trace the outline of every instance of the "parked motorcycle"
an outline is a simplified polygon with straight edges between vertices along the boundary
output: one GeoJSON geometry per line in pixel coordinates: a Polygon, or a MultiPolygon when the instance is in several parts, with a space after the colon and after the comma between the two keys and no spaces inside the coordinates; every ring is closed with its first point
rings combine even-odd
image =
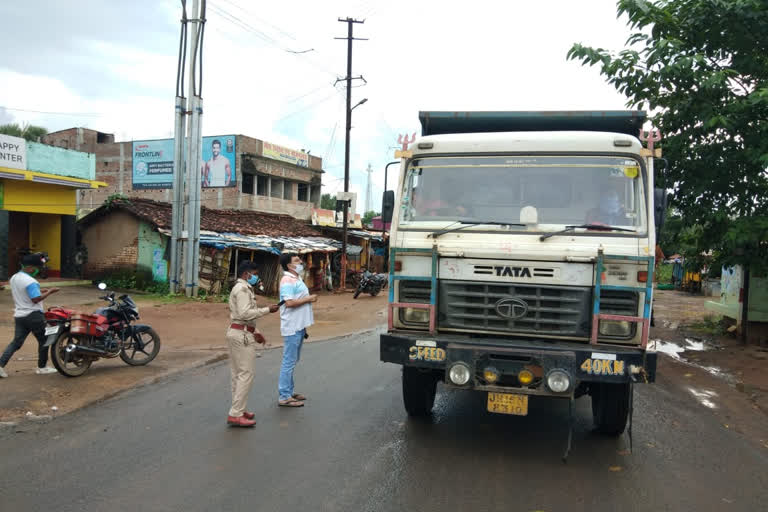
{"type": "MultiPolygon", "coordinates": [[[[139,309],[135,302],[126,294],[115,299],[115,292],[110,292],[99,298],[108,302],[108,306],[97,309],[92,315],[60,307],[51,307],[45,314],[47,325],[45,332],[47,338],[45,346],[50,346],[51,359],[58,372],[67,377],[81,376],[88,370],[92,363],[100,358],[113,358],[118,356],[127,364],[133,366],[142,366],[152,361],[159,353],[161,341],[157,333],[148,325],[134,323],[139,317],[139,309]]],[[[99,290],[106,291],[106,284],[100,283],[99,290]]]]}
{"type": "Polygon", "coordinates": [[[386,274],[375,274],[366,270],[360,274],[359,282],[353,297],[355,299],[362,293],[368,293],[372,296],[376,296],[381,290],[387,286],[388,279],[386,274]]]}

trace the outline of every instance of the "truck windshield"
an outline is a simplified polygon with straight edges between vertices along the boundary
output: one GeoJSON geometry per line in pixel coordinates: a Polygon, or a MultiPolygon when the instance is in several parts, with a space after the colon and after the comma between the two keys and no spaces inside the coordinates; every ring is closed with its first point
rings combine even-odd
{"type": "Polygon", "coordinates": [[[598,224],[629,228],[639,233],[646,227],[644,175],[639,161],[630,158],[609,156],[473,156],[469,157],[431,157],[413,160],[407,171],[401,204],[400,227],[416,227],[422,223],[469,222],[480,220],[493,223],[526,224],[529,228],[511,226],[511,230],[547,231],[559,229],[569,225],[598,224]]]}

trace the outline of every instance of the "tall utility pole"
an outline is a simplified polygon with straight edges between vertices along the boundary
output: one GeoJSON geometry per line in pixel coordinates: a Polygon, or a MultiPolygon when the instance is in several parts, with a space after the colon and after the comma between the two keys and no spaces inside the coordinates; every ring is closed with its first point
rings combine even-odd
{"type": "Polygon", "coordinates": [[[369,175],[368,176],[366,190],[365,213],[374,209],[373,206],[373,201],[372,186],[373,188],[372,179],[373,169],[370,162],[365,172],[369,175]]]}
{"type": "MultiPolygon", "coordinates": [[[[346,82],[346,128],[345,151],[345,161],[344,192],[349,193],[349,177],[350,143],[351,115],[353,108],[351,105],[351,86],[352,80],[361,79],[365,81],[362,76],[354,78],[352,76],[352,54],[353,42],[356,38],[353,37],[353,26],[357,23],[362,24],[365,20],[357,20],[349,18],[338,18],[339,22],[347,23],[348,27],[348,35],[344,38],[335,38],[347,40],[347,72],[345,80],[346,82]]],[[[348,235],[347,237],[348,223],[348,209],[349,203],[345,198],[343,209],[343,232],[341,269],[340,284],[342,290],[346,290],[347,249],[348,235]]],[[[368,100],[363,100],[355,106],[363,103],[368,100]]],[[[358,40],[367,40],[358,38],[358,40]]]]}
{"type": "Polygon", "coordinates": [[[202,139],[201,118],[203,110],[202,95],[202,58],[206,4],[206,0],[193,0],[191,17],[187,17],[186,0],[182,0],[183,11],[179,69],[177,75],[177,85],[174,152],[174,201],[172,206],[171,291],[178,292],[182,284],[187,296],[196,296],[198,291],[201,178],[201,161],[202,139]],[[189,61],[188,78],[188,99],[183,96],[183,82],[187,59],[189,61]],[[184,155],[184,130],[187,129],[187,149],[184,155]],[[187,46],[186,57],[182,58],[185,42],[187,46]],[[191,28],[188,35],[187,28],[191,28]]]}
{"type": "Polygon", "coordinates": [[[182,245],[182,232],[184,207],[183,203],[185,178],[184,177],[185,162],[184,155],[184,140],[186,129],[186,101],[183,84],[185,77],[186,47],[187,43],[187,18],[186,5],[182,4],[183,8],[181,24],[176,85],[174,135],[173,199],[172,206],[172,227],[169,277],[170,293],[180,293],[182,284],[181,271],[183,258],[182,245]]]}

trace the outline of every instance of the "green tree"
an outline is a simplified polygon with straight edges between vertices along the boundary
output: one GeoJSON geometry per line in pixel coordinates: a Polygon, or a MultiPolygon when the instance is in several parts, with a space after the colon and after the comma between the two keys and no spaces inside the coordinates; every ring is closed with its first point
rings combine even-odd
{"type": "Polygon", "coordinates": [[[381,214],[371,210],[366,212],[365,213],[362,219],[362,224],[365,226],[369,225],[372,223],[372,219],[381,214]]]}
{"type": "Polygon", "coordinates": [[[615,52],[574,43],[567,57],[598,68],[607,81],[628,97],[627,106],[651,111],[653,124],[662,130],[664,156],[670,163],[659,172],[657,183],[672,191],[672,207],[681,214],[680,233],[688,256],[700,256],[702,252],[713,252],[713,264],[743,264],[755,272],[764,273],[768,264],[768,80],[768,7],[765,0],[618,0],[618,14],[627,16],[632,32],[623,51],[615,52]]]}
{"type": "Polygon", "coordinates": [[[8,135],[23,138],[28,141],[37,142],[40,138],[48,133],[47,129],[43,127],[27,124],[22,126],[16,123],[9,123],[11,124],[0,125],[0,134],[8,135]]]}
{"type": "Polygon", "coordinates": [[[335,210],[336,206],[336,198],[329,193],[327,194],[322,194],[320,204],[320,209],[335,210]]]}
{"type": "Polygon", "coordinates": [[[681,215],[670,208],[667,213],[665,222],[659,233],[657,243],[661,248],[663,253],[668,257],[676,253],[681,253],[682,249],[681,245],[680,236],[683,229],[683,221],[681,215]]]}

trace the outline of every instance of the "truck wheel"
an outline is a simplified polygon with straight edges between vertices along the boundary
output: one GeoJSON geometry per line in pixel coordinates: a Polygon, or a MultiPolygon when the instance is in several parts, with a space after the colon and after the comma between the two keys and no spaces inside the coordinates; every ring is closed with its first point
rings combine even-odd
{"type": "Polygon", "coordinates": [[[591,385],[593,420],[595,428],[599,433],[610,436],[618,436],[624,432],[626,425],[628,416],[631,390],[630,384],[615,384],[597,383],[591,385]]]}
{"type": "Polygon", "coordinates": [[[404,367],[402,375],[402,385],[404,405],[408,415],[416,417],[429,415],[433,407],[436,393],[437,381],[433,375],[419,371],[419,369],[411,367],[404,367]]]}

